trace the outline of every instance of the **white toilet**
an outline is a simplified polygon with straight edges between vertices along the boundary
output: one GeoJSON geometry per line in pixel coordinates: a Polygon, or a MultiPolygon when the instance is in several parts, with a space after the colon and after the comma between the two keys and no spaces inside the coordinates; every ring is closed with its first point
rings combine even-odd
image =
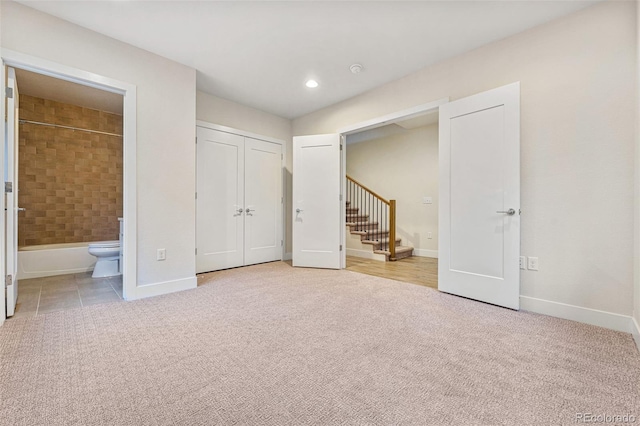
{"type": "Polygon", "coordinates": [[[120,275],[119,261],[120,262],[120,241],[105,241],[103,242],[94,242],[89,244],[88,249],[88,253],[98,258],[93,271],[92,278],[98,278],[120,275]]]}

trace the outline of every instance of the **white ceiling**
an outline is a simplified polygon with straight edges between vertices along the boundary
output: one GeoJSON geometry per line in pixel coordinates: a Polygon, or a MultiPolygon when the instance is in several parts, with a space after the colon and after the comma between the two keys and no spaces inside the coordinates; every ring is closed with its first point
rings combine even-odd
{"type": "Polygon", "coordinates": [[[290,1],[286,2],[252,1],[50,1],[20,1],[26,5],[59,17],[197,69],[197,89],[287,118],[294,118],[344,100],[448,58],[568,14],[598,2],[594,0],[554,1],[385,1],[290,1]],[[311,77],[321,83],[317,89],[307,89],[303,83],[311,77]],[[361,63],[365,70],[356,76],[348,68],[354,63],[361,63]]]}
{"type": "Polygon", "coordinates": [[[59,79],[44,75],[20,69],[16,69],[16,77],[20,94],[36,97],[83,107],[112,113],[122,115],[123,111],[123,96],[118,94],[113,93],[59,79]]]}

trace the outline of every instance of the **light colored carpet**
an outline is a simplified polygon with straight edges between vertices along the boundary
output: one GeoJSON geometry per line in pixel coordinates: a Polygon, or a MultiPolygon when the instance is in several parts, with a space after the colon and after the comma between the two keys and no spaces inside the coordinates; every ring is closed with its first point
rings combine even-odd
{"type": "Polygon", "coordinates": [[[208,274],[204,279],[210,282],[194,290],[128,303],[98,305],[7,322],[0,329],[0,423],[16,425],[97,424],[124,425],[381,424],[575,424],[576,413],[640,416],[640,358],[630,335],[568,321],[504,309],[440,293],[432,289],[344,271],[296,269],[280,262],[208,274]]]}

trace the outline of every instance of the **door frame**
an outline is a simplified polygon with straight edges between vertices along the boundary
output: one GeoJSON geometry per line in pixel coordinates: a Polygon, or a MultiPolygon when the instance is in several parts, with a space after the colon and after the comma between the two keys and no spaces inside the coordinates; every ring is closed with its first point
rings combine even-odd
{"type": "Polygon", "coordinates": [[[340,208],[341,214],[341,242],[343,249],[341,255],[341,269],[346,268],[346,202],[344,194],[346,194],[346,149],[345,144],[346,136],[364,131],[373,129],[397,122],[414,118],[425,114],[438,112],[440,106],[450,102],[449,97],[447,97],[399,111],[347,126],[338,129],[337,133],[341,134],[342,141],[341,170],[341,204],[340,208]]]}
{"type": "MultiPolygon", "coordinates": [[[[2,62],[0,69],[0,93],[4,94],[6,89],[6,76],[5,67],[11,67],[21,69],[67,81],[123,95],[123,207],[124,229],[123,251],[124,257],[123,284],[123,299],[128,300],[138,299],[137,290],[137,172],[136,168],[137,120],[136,106],[137,90],[135,85],[97,74],[44,59],[3,48],[0,52],[0,58],[2,62]]],[[[6,314],[6,303],[3,290],[0,299],[0,325],[4,322],[6,314]]],[[[4,248],[6,241],[4,226],[0,226],[0,257],[5,257],[4,248]]],[[[5,218],[5,196],[0,198],[1,219],[4,224],[5,218]]],[[[3,100],[0,104],[0,115],[4,118],[6,106],[3,94],[3,100]]],[[[4,139],[5,129],[5,122],[3,118],[0,122],[0,133],[4,139]]],[[[0,262],[0,278],[6,275],[4,262],[0,262]]],[[[4,148],[0,152],[0,167],[4,168],[4,148]]]]}
{"type": "MultiPolygon", "coordinates": [[[[287,235],[286,226],[286,208],[287,204],[286,181],[286,171],[287,151],[285,141],[279,139],[234,128],[213,123],[201,120],[196,120],[196,127],[201,127],[222,132],[259,140],[280,145],[282,150],[281,167],[282,203],[281,216],[281,238],[282,242],[281,255],[281,260],[286,259],[286,239],[287,235]]],[[[194,158],[194,164],[197,164],[197,157],[194,158]]],[[[197,229],[194,230],[197,234],[197,229]]],[[[197,149],[195,155],[197,156],[197,149]]]]}

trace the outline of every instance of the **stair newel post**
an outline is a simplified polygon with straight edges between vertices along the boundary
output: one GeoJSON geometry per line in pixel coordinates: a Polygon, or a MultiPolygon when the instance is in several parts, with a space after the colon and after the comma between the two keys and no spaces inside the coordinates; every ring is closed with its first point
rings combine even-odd
{"type": "Polygon", "coordinates": [[[389,242],[390,260],[396,260],[395,246],[396,240],[396,200],[390,200],[389,230],[389,242]]]}

